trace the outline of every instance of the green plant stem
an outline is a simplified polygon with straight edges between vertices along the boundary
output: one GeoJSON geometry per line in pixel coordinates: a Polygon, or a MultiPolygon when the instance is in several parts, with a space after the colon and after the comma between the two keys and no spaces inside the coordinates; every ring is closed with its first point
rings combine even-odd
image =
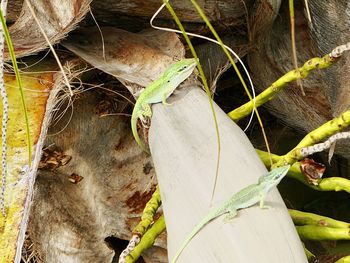
{"type": "Polygon", "coordinates": [[[288,209],[290,215],[295,225],[311,225],[327,227],[336,228],[350,228],[350,224],[342,221],[337,220],[327,217],[311,213],[303,212],[291,209],[288,209]]]}
{"type": "Polygon", "coordinates": [[[140,242],[126,258],[126,263],[132,263],[136,261],[141,255],[142,252],[149,248],[154,244],[155,240],[165,229],[166,228],[165,223],[164,215],[162,215],[152,226],[150,229],[148,229],[142,237],[140,241],[140,242]]]}
{"type": "Polygon", "coordinates": [[[296,229],[298,233],[300,238],[303,240],[314,240],[318,241],[325,240],[350,240],[349,229],[350,228],[337,228],[318,226],[311,225],[307,225],[305,226],[296,226],[296,229]]]}
{"type": "Polygon", "coordinates": [[[343,257],[336,261],[335,263],[350,263],[350,256],[347,256],[343,257]]]}
{"type": "MultiPolygon", "coordinates": [[[[313,58],[305,62],[303,66],[297,69],[290,71],[281,77],[273,83],[256,97],[255,107],[258,107],[271,100],[282,89],[291,82],[296,80],[305,78],[313,71],[317,69],[321,69],[326,68],[332,65],[333,63],[339,59],[331,58],[328,54],[321,58],[313,58]]],[[[250,101],[228,113],[228,115],[232,120],[236,122],[250,114],[253,109],[254,103],[250,101]]]]}
{"type": "MultiPolygon", "coordinates": [[[[293,63],[294,69],[298,70],[298,64],[296,47],[295,28],[295,23],[294,4],[294,0],[289,0],[290,21],[291,35],[291,40],[293,63]]],[[[300,87],[301,91],[303,96],[305,96],[305,93],[300,79],[298,79],[297,82],[300,87]]]]}
{"type": "Polygon", "coordinates": [[[28,114],[23,87],[22,81],[17,63],[13,45],[9,33],[4,16],[3,15],[1,9],[0,12],[0,18],[1,22],[4,32],[4,34],[8,48],[11,58],[15,74],[16,79],[18,84],[23,111],[25,120],[26,135],[27,139],[28,153],[28,163],[30,167],[32,163],[32,145],[30,133],[29,121],[28,114]]]}
{"type": "Polygon", "coordinates": [[[202,67],[200,63],[196,52],[183,26],[172,7],[169,3],[168,0],[163,0],[163,4],[164,3],[171,14],[177,25],[181,31],[189,47],[194,58],[196,59],[197,63],[197,67],[199,71],[205,90],[209,100],[210,105],[213,115],[217,137],[217,143],[218,147],[217,152],[218,150],[217,157],[216,174],[212,194],[212,199],[215,191],[219,168],[221,152],[221,145],[219,128],[217,119],[215,111],[211,92],[209,87],[202,67]]]}
{"type": "Polygon", "coordinates": [[[205,14],[195,0],[191,0],[192,3],[195,7],[197,11],[205,22],[207,26],[208,26],[212,33],[219,43],[224,52],[228,58],[234,69],[239,79],[243,86],[245,91],[249,98],[251,103],[252,103],[252,108],[255,112],[260,126],[267,150],[270,154],[270,149],[267,138],[261,118],[259,113],[256,106],[255,108],[254,105],[254,101],[241,74],[230,53],[225,46],[219,35],[218,35],[216,31],[208,19],[205,14]]]}
{"type": "Polygon", "coordinates": [[[157,210],[161,204],[161,200],[159,187],[157,184],[157,187],[151,198],[147,203],[143,211],[143,213],[141,217],[141,220],[137,226],[133,229],[132,234],[135,235],[143,236],[151,224],[154,220],[154,216],[157,210]]]}

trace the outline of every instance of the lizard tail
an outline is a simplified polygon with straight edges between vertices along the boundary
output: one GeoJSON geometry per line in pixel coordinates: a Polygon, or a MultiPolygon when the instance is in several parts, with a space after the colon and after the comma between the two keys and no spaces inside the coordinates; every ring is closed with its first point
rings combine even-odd
{"type": "MultiPolygon", "coordinates": [[[[171,263],[175,263],[178,259],[181,254],[187,245],[193,237],[192,233],[184,242],[180,248],[179,248],[174,257],[171,261],[171,263]]],[[[197,231],[195,232],[197,232],[201,229],[197,230],[196,228],[197,231]]],[[[202,225],[201,228],[203,227],[202,225]]]]}
{"type": "Polygon", "coordinates": [[[150,153],[146,146],[143,143],[140,137],[139,136],[137,129],[137,121],[139,117],[139,113],[138,112],[140,111],[140,107],[136,104],[135,103],[135,107],[134,107],[131,119],[131,126],[133,135],[137,143],[144,152],[150,153]]]}
{"type": "Polygon", "coordinates": [[[215,212],[211,213],[202,219],[195,227],[188,236],[176,253],[174,257],[171,262],[171,263],[175,263],[178,259],[181,254],[188,244],[197,233],[205,226],[211,221],[223,214],[226,213],[224,209],[223,211],[220,207],[219,209],[215,210],[215,212]]]}

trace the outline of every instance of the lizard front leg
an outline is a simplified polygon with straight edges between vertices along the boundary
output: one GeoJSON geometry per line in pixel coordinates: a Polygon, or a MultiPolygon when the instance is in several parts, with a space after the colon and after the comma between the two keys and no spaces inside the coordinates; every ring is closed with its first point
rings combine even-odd
{"type": "Polygon", "coordinates": [[[172,93],[165,93],[163,94],[162,103],[163,105],[167,105],[168,106],[172,104],[170,103],[169,103],[166,101],[167,99],[171,94],[172,93]]]}
{"type": "Polygon", "coordinates": [[[261,209],[268,209],[271,207],[266,205],[265,206],[265,202],[266,194],[265,193],[261,193],[260,195],[260,199],[259,206],[261,209]]]}

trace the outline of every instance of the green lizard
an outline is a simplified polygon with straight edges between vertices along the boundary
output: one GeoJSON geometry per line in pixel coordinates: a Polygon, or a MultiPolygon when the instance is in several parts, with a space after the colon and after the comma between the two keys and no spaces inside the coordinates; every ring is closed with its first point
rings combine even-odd
{"type": "Polygon", "coordinates": [[[177,86],[190,76],[196,66],[196,61],[193,57],[189,59],[183,59],[173,64],[164,72],[162,76],[157,79],[144,89],[140,95],[136,102],[132,113],[131,122],[131,126],[133,135],[135,139],[138,144],[145,152],[149,153],[149,151],[143,143],[140,138],[137,131],[137,121],[139,117],[142,123],[145,124],[145,117],[152,117],[152,112],[150,104],[161,102],[167,105],[166,99],[173,93],[177,86]]]}
{"type": "Polygon", "coordinates": [[[180,248],[171,262],[174,263],[176,262],[182,252],[195,235],[205,226],[211,221],[220,216],[224,214],[228,213],[227,219],[231,219],[235,217],[237,213],[237,210],[246,208],[252,206],[258,202],[260,202],[260,208],[268,208],[264,204],[265,197],[270,190],[278,184],[287,173],[290,168],[290,165],[279,167],[274,169],[265,175],[261,176],[257,184],[253,184],[246,187],[235,194],[221,206],[213,210],[200,221],[194,228],[189,235],[182,244],[180,248]]]}

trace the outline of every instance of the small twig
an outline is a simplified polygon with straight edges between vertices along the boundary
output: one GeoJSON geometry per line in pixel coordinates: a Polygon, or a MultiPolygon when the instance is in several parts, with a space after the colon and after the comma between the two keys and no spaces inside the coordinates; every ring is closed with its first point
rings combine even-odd
{"type": "Polygon", "coordinates": [[[332,52],[328,55],[332,58],[339,58],[345,51],[349,51],[350,49],[350,42],[347,43],[343,45],[341,45],[332,50],[332,52]]]}
{"type": "Polygon", "coordinates": [[[89,4],[89,10],[90,14],[96,25],[101,37],[102,47],[102,56],[105,62],[106,62],[105,49],[105,45],[103,33],[91,9],[91,7],[89,4]]]}
{"type": "MultiPolygon", "coordinates": [[[[295,28],[295,24],[294,5],[294,0],[289,0],[290,19],[291,37],[292,54],[293,58],[292,60],[293,62],[294,69],[298,71],[298,64],[296,46],[295,28]]],[[[305,96],[305,91],[304,91],[302,83],[300,79],[297,79],[297,82],[301,90],[303,96],[305,96]]]]}
{"type": "Polygon", "coordinates": [[[311,14],[309,7],[308,0],[304,0],[306,11],[309,23],[311,24],[312,23],[311,14]]]}
{"type": "Polygon", "coordinates": [[[300,141],[298,145],[293,148],[293,149],[283,156],[281,158],[278,162],[273,165],[275,166],[279,166],[283,165],[287,163],[291,164],[298,160],[302,159],[304,157],[301,153],[301,149],[315,144],[336,133],[344,129],[350,125],[350,110],[343,113],[339,116],[330,121],[327,122],[316,129],[312,131],[308,134],[300,141]]]}
{"type": "Polygon", "coordinates": [[[142,214],[140,223],[133,229],[133,234],[136,234],[142,236],[146,231],[154,220],[154,216],[161,204],[160,190],[158,184],[157,187],[151,198],[147,203],[144,209],[142,214]]]}
{"type": "Polygon", "coordinates": [[[49,47],[61,71],[65,82],[68,88],[70,95],[73,96],[73,92],[70,85],[68,78],[65,73],[64,69],[57,54],[52,45],[46,33],[41,25],[41,24],[29,0],[25,0],[26,3],[31,13],[39,28],[49,47]]]}
{"type": "Polygon", "coordinates": [[[332,144],[341,139],[346,139],[350,138],[350,132],[340,132],[335,134],[330,137],[324,142],[312,145],[313,146],[310,146],[299,149],[300,151],[300,155],[301,157],[305,157],[313,154],[319,152],[321,152],[331,147],[332,144]]]}

